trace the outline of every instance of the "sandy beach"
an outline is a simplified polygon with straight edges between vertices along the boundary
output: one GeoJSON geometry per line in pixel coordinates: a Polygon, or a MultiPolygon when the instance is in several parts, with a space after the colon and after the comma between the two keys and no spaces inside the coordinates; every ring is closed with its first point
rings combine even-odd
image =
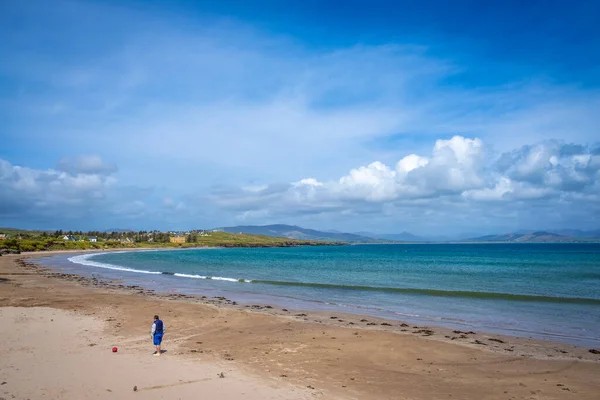
{"type": "Polygon", "coordinates": [[[27,259],[41,254],[0,256],[0,328],[4,343],[0,367],[0,398],[35,399],[137,398],[158,399],[218,398],[223,399],[448,399],[597,399],[600,392],[600,355],[586,349],[558,343],[475,332],[464,332],[429,326],[417,326],[361,316],[278,309],[268,305],[235,304],[227,299],[157,294],[138,287],[125,287],[116,282],[107,282],[61,274],[27,263],[27,259]],[[153,358],[149,332],[153,314],[160,314],[168,329],[164,344],[165,355],[153,358]],[[113,346],[120,348],[117,353],[110,352],[113,346]]]}

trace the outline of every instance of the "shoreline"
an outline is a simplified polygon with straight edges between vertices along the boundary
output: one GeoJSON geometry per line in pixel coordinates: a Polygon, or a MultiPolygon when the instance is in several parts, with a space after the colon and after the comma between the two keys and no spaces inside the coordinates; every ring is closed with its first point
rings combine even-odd
{"type": "MultiPolygon", "coordinates": [[[[32,307],[41,305],[86,313],[97,313],[100,306],[122,315],[109,317],[112,327],[125,333],[140,330],[127,319],[140,320],[139,312],[152,302],[154,308],[167,309],[167,325],[181,325],[180,330],[192,329],[198,323],[204,326],[200,334],[212,336],[208,342],[183,339],[184,354],[205,356],[219,352],[225,360],[231,358],[254,373],[271,374],[275,370],[288,381],[345,396],[349,393],[369,393],[370,397],[356,398],[398,398],[390,395],[403,381],[397,374],[407,373],[420,379],[431,378],[432,371],[440,385],[448,388],[448,393],[462,393],[462,398],[482,398],[475,395],[486,388],[467,390],[456,382],[449,384],[448,368],[473,377],[473,386],[497,369],[524,368],[524,380],[531,379],[539,386],[547,386],[547,381],[536,378],[532,371],[543,369],[549,377],[552,370],[579,370],[578,375],[565,378],[574,380],[567,386],[583,395],[599,390],[600,357],[584,348],[547,341],[426,326],[410,325],[397,321],[339,313],[284,310],[267,304],[241,305],[222,297],[213,298],[176,294],[160,294],[138,287],[126,287],[116,282],[109,283],[98,279],[57,273],[38,264],[29,263],[27,259],[53,255],[59,253],[41,252],[1,257],[1,278],[9,280],[0,287],[4,289],[9,282],[17,296],[0,296],[0,306],[32,307]],[[484,360],[491,367],[482,367],[480,362],[469,365],[473,359],[484,360]],[[185,320],[173,324],[173,312],[185,320]],[[588,378],[588,387],[576,378],[581,375],[588,378]],[[60,296],[53,296],[52,291],[60,287],[60,296]],[[358,379],[348,375],[361,375],[370,379],[358,379]],[[213,343],[212,349],[204,348],[203,343],[213,343]]],[[[427,398],[425,388],[418,385],[414,398],[427,398]]],[[[507,380],[507,385],[514,389],[511,383],[518,375],[507,380]]],[[[80,251],[66,251],[70,253],[88,253],[80,251]]]]}
{"type": "MultiPolygon", "coordinates": [[[[592,348],[554,340],[491,332],[484,329],[474,333],[475,328],[467,324],[456,323],[464,328],[450,327],[428,323],[389,318],[365,314],[326,310],[309,310],[302,308],[287,308],[263,302],[237,302],[222,296],[212,296],[162,292],[136,285],[124,285],[106,278],[89,277],[54,271],[51,266],[24,261],[28,268],[50,274],[57,278],[76,282],[88,287],[109,289],[169,300],[175,299],[236,310],[256,312],[276,316],[292,317],[299,321],[309,322],[333,326],[386,331],[404,334],[419,334],[430,339],[461,345],[479,347],[483,350],[541,359],[561,359],[566,360],[575,359],[596,362],[600,362],[600,357],[595,357],[591,350],[600,350],[600,347],[592,348]],[[552,349],[549,353],[546,349],[552,349]]],[[[110,252],[187,250],[185,249],[131,249],[123,250],[115,249],[110,252]]],[[[80,254],[95,253],[92,251],[76,251],[67,250],[55,252],[57,254],[80,254]]],[[[35,254],[25,255],[26,258],[42,258],[46,252],[40,252],[35,254]]]]}
{"type": "MultiPolygon", "coordinates": [[[[155,290],[164,295],[175,293],[189,295],[193,298],[207,295],[228,300],[229,305],[233,300],[243,304],[259,303],[263,306],[269,305],[272,312],[287,308],[303,313],[316,314],[344,314],[346,320],[351,320],[355,325],[357,317],[376,319],[380,322],[389,322],[384,326],[396,326],[396,322],[412,325],[423,325],[422,329],[443,331],[446,338],[453,340],[465,338],[456,337],[456,331],[481,331],[487,338],[495,335],[510,339],[523,339],[569,345],[582,348],[600,348],[600,338],[592,336],[570,336],[562,331],[538,330],[531,330],[524,326],[512,326],[474,324],[467,319],[445,318],[444,314],[422,316],[418,311],[406,315],[382,308],[356,307],[349,305],[329,303],[324,299],[309,300],[257,292],[247,292],[240,286],[239,291],[233,287],[195,289],[193,285],[186,281],[168,282],[169,290],[161,290],[160,277],[152,278],[145,275],[127,275],[139,273],[143,274],[177,276],[183,278],[195,278],[209,280],[223,280],[247,283],[271,283],[271,281],[251,280],[238,276],[210,276],[190,275],[175,271],[168,272],[139,270],[117,265],[71,260],[70,256],[55,261],[56,269],[67,274],[77,274],[87,277],[97,277],[109,282],[113,279],[121,279],[130,285],[140,286],[146,289],[155,290]],[[116,278],[113,271],[122,272],[126,275],[116,278]]],[[[463,292],[477,299],[493,296],[503,299],[514,297],[526,297],[529,302],[541,299],[546,302],[559,301],[545,296],[532,296],[506,295],[501,293],[473,292],[463,292]]],[[[564,302],[600,304],[600,300],[574,297],[560,299],[564,302]]],[[[459,292],[438,290],[437,298],[441,301],[450,294],[459,292]]],[[[406,292],[429,292],[421,289],[406,289],[406,292]]],[[[99,252],[91,253],[80,254],[84,257],[103,253],[99,252]]],[[[133,252],[146,250],[136,249],[117,252],[133,252]]],[[[373,288],[378,291],[385,291],[389,288],[373,288]]],[[[318,284],[306,284],[306,286],[321,286],[318,284]]],[[[68,252],[77,256],[77,252],[68,252]]]]}

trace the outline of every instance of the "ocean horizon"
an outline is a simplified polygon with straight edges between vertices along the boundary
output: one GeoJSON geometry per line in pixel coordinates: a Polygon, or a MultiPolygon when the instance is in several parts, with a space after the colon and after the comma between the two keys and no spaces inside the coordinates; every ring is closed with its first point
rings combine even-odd
{"type": "Polygon", "coordinates": [[[402,244],[301,247],[291,248],[211,248],[176,250],[130,251],[55,256],[38,261],[66,272],[121,281],[162,292],[226,297],[237,302],[270,304],[300,310],[335,311],[450,327],[473,329],[516,336],[546,339],[584,346],[598,346],[600,340],[600,244],[588,243],[538,244],[402,244]]]}

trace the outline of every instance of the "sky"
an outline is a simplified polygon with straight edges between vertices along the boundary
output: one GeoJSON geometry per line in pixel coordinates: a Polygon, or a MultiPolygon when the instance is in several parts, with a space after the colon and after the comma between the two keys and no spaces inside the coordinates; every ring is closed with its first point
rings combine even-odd
{"type": "Polygon", "coordinates": [[[39,229],[103,230],[107,229],[164,230],[206,229],[224,226],[283,223],[318,229],[440,235],[500,233],[526,229],[598,229],[600,222],[600,2],[594,1],[356,1],[218,1],[4,0],[0,8],[0,226],[39,229]]]}

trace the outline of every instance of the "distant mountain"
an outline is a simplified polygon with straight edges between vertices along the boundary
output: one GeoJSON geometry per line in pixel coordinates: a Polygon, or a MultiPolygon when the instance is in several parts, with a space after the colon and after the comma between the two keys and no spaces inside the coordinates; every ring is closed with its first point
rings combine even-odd
{"type": "Polygon", "coordinates": [[[112,229],[108,229],[103,232],[108,233],[113,233],[111,232],[120,233],[126,233],[135,232],[131,229],[114,228],[112,229]]]}
{"type": "Polygon", "coordinates": [[[468,239],[465,241],[486,242],[505,242],[524,243],[563,242],[585,242],[594,239],[562,235],[545,231],[536,231],[528,233],[511,233],[496,235],[487,235],[468,239]]]}
{"type": "Polygon", "coordinates": [[[569,236],[581,238],[600,238],[600,229],[587,231],[571,229],[562,229],[560,230],[553,230],[553,232],[557,233],[557,234],[569,236]]]}
{"type": "Polygon", "coordinates": [[[407,242],[444,242],[455,241],[464,239],[475,236],[477,236],[473,234],[465,234],[457,236],[439,236],[435,235],[431,236],[424,236],[416,235],[406,231],[399,233],[376,233],[363,231],[361,232],[353,232],[356,234],[384,240],[407,242]]]}
{"type": "MultiPolygon", "coordinates": [[[[343,232],[338,230],[332,229],[328,230],[324,230],[323,232],[332,233],[345,233],[343,232]]],[[[361,234],[356,233],[359,235],[361,234]]],[[[367,234],[366,236],[368,236],[367,234]]]]}
{"type": "Polygon", "coordinates": [[[415,235],[405,231],[404,232],[398,233],[379,234],[368,232],[358,232],[355,234],[359,234],[377,239],[389,240],[391,241],[414,242],[423,242],[438,241],[435,239],[415,235]]]}
{"type": "MultiPolygon", "coordinates": [[[[595,230],[591,230],[585,231],[586,230],[568,229],[551,229],[546,232],[549,232],[555,234],[564,236],[568,236],[578,238],[593,238],[600,239],[600,229],[595,230]]],[[[528,234],[536,232],[536,230],[521,229],[515,232],[521,234],[528,234]]]]}
{"type": "Polygon", "coordinates": [[[254,226],[238,226],[217,228],[216,230],[232,233],[238,233],[284,237],[292,239],[311,240],[336,241],[356,243],[368,243],[385,242],[385,240],[349,233],[313,230],[291,225],[277,224],[276,225],[254,226]]]}

